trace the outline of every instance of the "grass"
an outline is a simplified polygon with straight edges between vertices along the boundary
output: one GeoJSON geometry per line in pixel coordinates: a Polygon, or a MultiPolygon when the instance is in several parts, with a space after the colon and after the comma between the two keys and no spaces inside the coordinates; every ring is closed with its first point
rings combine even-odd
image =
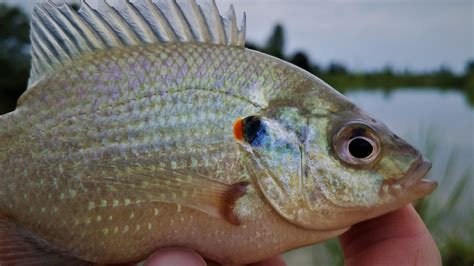
{"type": "Polygon", "coordinates": [[[425,135],[422,141],[416,143],[422,143],[420,148],[431,161],[432,159],[433,164],[442,165],[435,173],[431,172],[429,178],[438,180],[440,192],[419,200],[415,205],[418,212],[433,235],[440,249],[443,260],[443,265],[474,265],[474,207],[468,202],[472,202],[472,191],[468,191],[472,187],[473,177],[473,165],[461,165],[463,155],[459,154],[454,148],[447,152],[448,155],[442,156],[446,152],[445,148],[440,146],[440,138],[435,135],[432,130],[427,130],[428,133],[419,135],[425,135]]]}

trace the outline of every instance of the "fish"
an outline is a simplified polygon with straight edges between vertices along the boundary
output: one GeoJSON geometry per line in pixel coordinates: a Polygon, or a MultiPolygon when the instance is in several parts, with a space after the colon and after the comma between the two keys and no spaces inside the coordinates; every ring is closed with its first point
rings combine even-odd
{"type": "Polygon", "coordinates": [[[19,99],[15,110],[0,117],[0,265],[83,265],[132,263],[142,261],[160,247],[179,246],[192,249],[208,259],[225,264],[243,264],[255,262],[298,247],[314,244],[338,236],[355,224],[384,214],[410,203],[433,192],[438,183],[424,178],[432,165],[420,152],[319,78],[289,63],[265,54],[245,48],[246,22],[245,12],[240,24],[233,6],[222,16],[214,1],[181,1],[167,0],[119,1],[85,0],[78,11],[64,3],[43,2],[36,5],[31,18],[31,45],[32,65],[27,90],[19,99]]]}

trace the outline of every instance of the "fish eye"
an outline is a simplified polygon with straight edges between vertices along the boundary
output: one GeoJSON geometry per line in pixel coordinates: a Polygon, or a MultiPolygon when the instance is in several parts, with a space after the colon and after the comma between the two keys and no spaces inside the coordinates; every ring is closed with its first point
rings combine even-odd
{"type": "Polygon", "coordinates": [[[336,157],[345,164],[356,167],[364,167],[373,164],[379,156],[381,148],[380,138],[374,129],[370,125],[357,121],[355,122],[349,122],[338,129],[333,139],[333,147],[336,157]]]}
{"type": "Polygon", "coordinates": [[[363,137],[356,137],[349,141],[348,149],[350,154],[354,157],[359,159],[366,158],[372,154],[373,150],[374,150],[373,145],[370,140],[363,137]]]}

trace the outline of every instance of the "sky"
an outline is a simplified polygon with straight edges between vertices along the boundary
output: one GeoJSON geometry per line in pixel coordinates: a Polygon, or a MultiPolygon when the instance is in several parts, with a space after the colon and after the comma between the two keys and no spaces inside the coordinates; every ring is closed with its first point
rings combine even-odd
{"type": "MultiPolygon", "coordinates": [[[[450,68],[457,72],[462,72],[467,61],[474,58],[474,1],[470,0],[216,0],[223,14],[233,2],[238,15],[245,11],[247,15],[247,40],[260,44],[264,44],[276,23],[280,23],[284,26],[287,39],[285,50],[289,55],[298,50],[306,51],[313,62],[324,66],[333,61],[339,62],[356,71],[377,70],[389,64],[397,70],[429,71],[438,68],[442,65],[450,68]]],[[[0,0],[0,1],[21,6],[30,13],[35,0],[0,0]]]]}

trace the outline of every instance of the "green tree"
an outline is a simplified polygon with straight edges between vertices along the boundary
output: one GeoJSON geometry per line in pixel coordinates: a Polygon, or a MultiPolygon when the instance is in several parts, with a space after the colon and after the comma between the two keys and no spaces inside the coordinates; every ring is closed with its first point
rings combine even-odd
{"type": "Polygon", "coordinates": [[[290,60],[290,62],[308,71],[311,71],[311,65],[307,55],[303,52],[301,51],[299,51],[295,53],[290,60]]]}
{"type": "Polygon", "coordinates": [[[472,105],[474,105],[474,60],[472,59],[466,63],[464,79],[464,89],[465,89],[468,100],[468,102],[472,105]]]}
{"type": "Polygon", "coordinates": [[[346,68],[343,64],[336,62],[331,62],[327,70],[329,74],[338,74],[342,75],[343,74],[347,74],[348,72],[346,68]]]}
{"type": "Polygon", "coordinates": [[[274,28],[272,33],[269,38],[265,46],[264,51],[269,54],[279,58],[284,59],[284,55],[285,35],[284,30],[282,25],[278,24],[274,27],[274,28]]]}

